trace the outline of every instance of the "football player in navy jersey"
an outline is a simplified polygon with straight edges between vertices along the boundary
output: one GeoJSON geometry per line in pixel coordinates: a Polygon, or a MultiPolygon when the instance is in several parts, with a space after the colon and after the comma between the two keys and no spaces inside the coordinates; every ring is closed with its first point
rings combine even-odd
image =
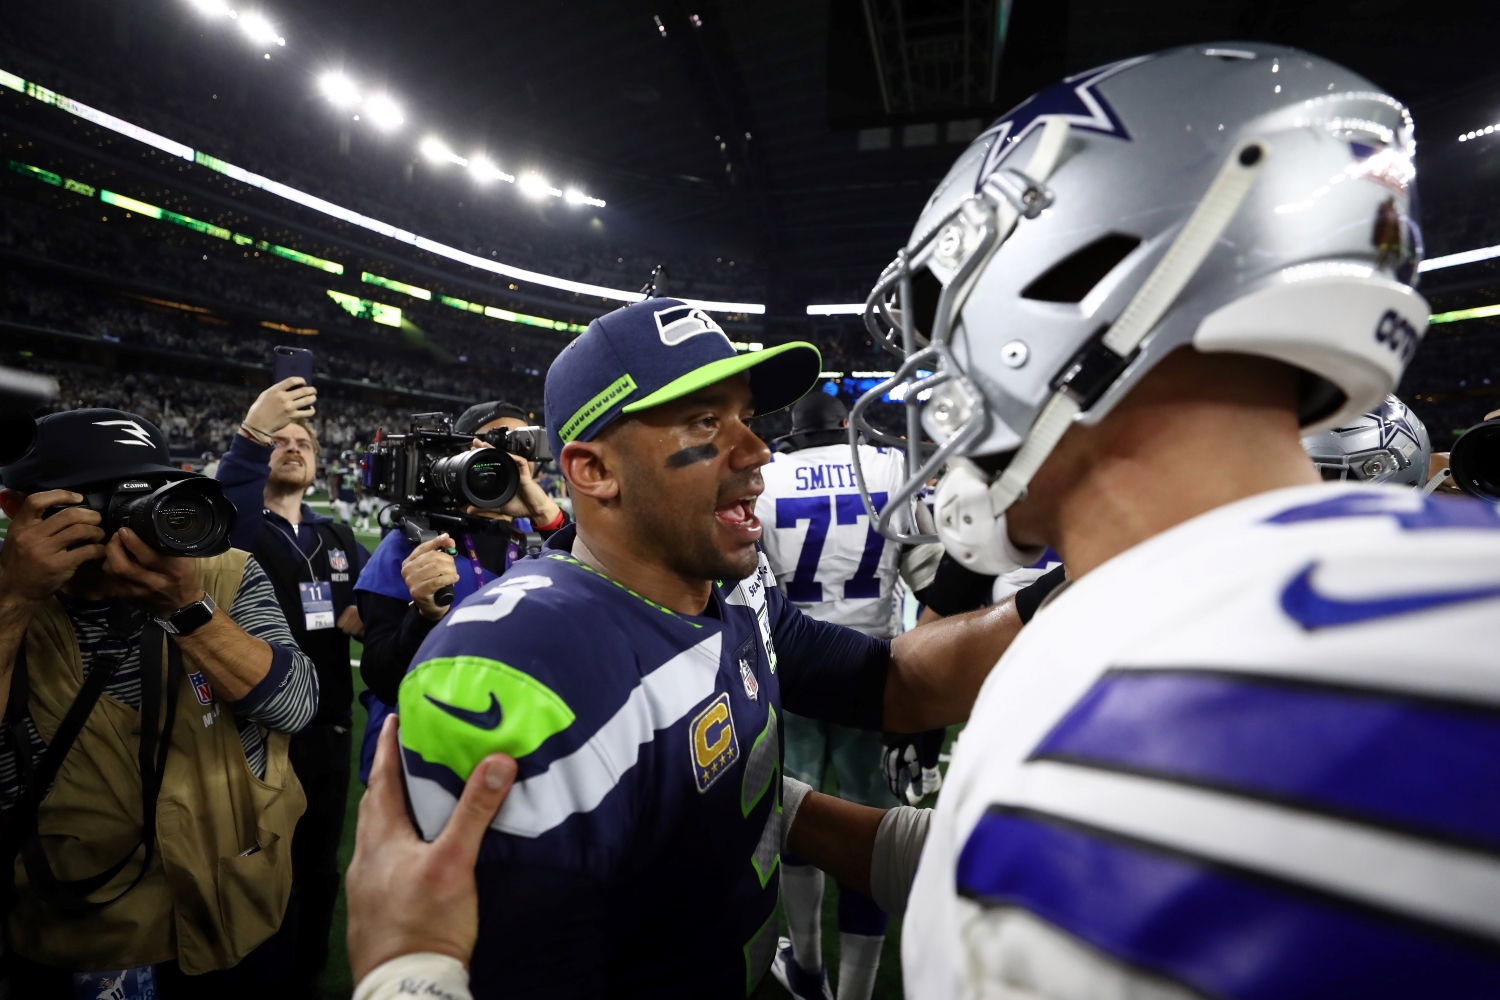
{"type": "Polygon", "coordinates": [[[413,812],[426,838],[438,835],[477,762],[498,751],[518,760],[518,780],[485,837],[478,864],[480,935],[471,966],[475,996],[571,996],[740,997],[754,988],[770,965],[776,944],[782,816],[782,711],[871,730],[922,731],[964,719],[986,672],[1020,627],[1011,604],[934,624],[890,641],[806,617],[780,594],[758,545],[762,530],[755,507],[769,450],[747,425],[752,415],[789,405],[814,385],[821,363],[816,349],[798,342],[738,356],[721,329],[701,309],[670,299],[650,299],[602,317],[559,355],[546,378],[547,425],[575,504],[577,523],[552,536],[544,551],[456,606],[424,641],[399,691],[402,755],[413,812]]]}

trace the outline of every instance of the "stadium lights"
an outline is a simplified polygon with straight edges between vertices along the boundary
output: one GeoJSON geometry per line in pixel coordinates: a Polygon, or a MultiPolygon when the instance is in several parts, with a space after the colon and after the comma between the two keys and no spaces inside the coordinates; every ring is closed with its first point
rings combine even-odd
{"type": "Polygon", "coordinates": [[[420,144],[419,148],[423,155],[433,162],[444,162],[451,163],[461,166],[468,166],[471,161],[452,152],[446,145],[436,138],[429,137],[420,144]]]}
{"type": "Polygon", "coordinates": [[[1493,134],[1500,125],[1490,125],[1479,129],[1462,134],[1458,138],[1459,143],[1475,139],[1487,135],[1493,134]]]}
{"type": "MultiPolygon", "coordinates": [[[[258,174],[128,122],[0,69],[0,85],[114,132],[123,135],[313,211],[446,259],[515,280],[579,295],[629,303],[642,301],[646,296],[640,291],[613,288],[559,277],[511,265],[453,247],[343,207],[309,193],[258,174]]],[[[684,303],[713,312],[762,315],[766,311],[765,304],[681,298],[684,303]]]]}
{"type": "Polygon", "coordinates": [[[400,109],[391,98],[385,95],[378,95],[365,102],[365,112],[369,117],[372,123],[382,130],[392,130],[405,122],[400,109]]]}
{"type": "Polygon", "coordinates": [[[600,208],[605,207],[606,203],[604,200],[591,197],[578,190],[569,188],[564,194],[564,198],[567,203],[573,205],[587,205],[600,208]]]}
{"type": "Polygon", "coordinates": [[[251,13],[237,19],[241,29],[250,40],[260,45],[268,46],[274,43],[280,46],[285,46],[285,39],[279,35],[277,31],[264,16],[258,13],[251,13]]]}
{"type": "Polygon", "coordinates": [[[516,179],[514,175],[501,170],[484,158],[475,158],[469,165],[470,171],[478,181],[483,182],[498,180],[510,183],[515,183],[516,179]]]}
{"type": "Polygon", "coordinates": [[[561,197],[563,193],[560,189],[553,187],[546,179],[535,173],[522,175],[517,184],[519,188],[525,196],[534,199],[540,199],[546,196],[561,197]]]}
{"type": "Polygon", "coordinates": [[[855,315],[862,314],[865,308],[865,303],[842,303],[836,304],[807,305],[806,314],[810,316],[855,315]]]}
{"type": "Polygon", "coordinates": [[[327,73],[320,78],[319,85],[325,96],[336,106],[343,108],[350,107],[361,102],[362,98],[354,83],[340,73],[327,73]]]}
{"type": "Polygon", "coordinates": [[[1500,257],[1500,245],[1495,245],[1423,260],[1417,269],[1421,274],[1429,271],[1476,262],[1500,257]]]}
{"type": "Polygon", "coordinates": [[[217,16],[226,16],[232,19],[237,17],[236,13],[220,0],[189,0],[202,13],[217,16]]]}

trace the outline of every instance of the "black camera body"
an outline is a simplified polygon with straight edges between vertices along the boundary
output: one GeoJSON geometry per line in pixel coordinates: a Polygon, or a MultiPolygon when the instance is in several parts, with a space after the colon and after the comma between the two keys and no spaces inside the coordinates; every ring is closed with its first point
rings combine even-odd
{"type": "Polygon", "coordinates": [[[534,462],[545,462],[552,459],[548,437],[544,428],[539,426],[527,426],[518,428],[497,428],[475,436],[498,450],[509,453],[534,462]]]}
{"type": "Polygon", "coordinates": [[[467,506],[489,509],[501,508],[513,498],[520,485],[519,471],[505,450],[497,448],[469,450],[474,436],[453,432],[451,415],[440,413],[413,414],[407,434],[378,433],[374,444],[361,463],[364,489],[406,509],[455,511],[467,506]]]}
{"type": "MultiPolygon", "coordinates": [[[[106,542],[121,527],[128,527],[151,548],[166,555],[200,558],[222,554],[230,548],[229,538],[237,519],[235,508],[223,495],[221,484],[216,480],[196,474],[176,477],[156,476],[126,478],[112,483],[76,489],[84,498],[80,506],[100,512],[106,542]]],[[[67,508],[59,506],[47,509],[44,518],[67,508]]]]}
{"type": "Polygon", "coordinates": [[[1469,428],[1455,442],[1450,452],[1449,461],[1451,473],[1457,485],[1466,493],[1479,499],[1491,502],[1500,502],[1500,418],[1494,418],[1469,428]]]}

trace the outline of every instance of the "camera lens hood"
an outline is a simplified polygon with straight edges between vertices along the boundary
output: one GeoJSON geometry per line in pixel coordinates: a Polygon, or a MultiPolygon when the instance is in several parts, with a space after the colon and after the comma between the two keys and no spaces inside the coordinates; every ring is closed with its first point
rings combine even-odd
{"type": "Polygon", "coordinates": [[[1500,503],[1500,418],[1494,418],[1469,428],[1455,442],[1450,452],[1449,465],[1454,480],[1464,492],[1479,499],[1500,503]]]}
{"type": "Polygon", "coordinates": [[[229,536],[236,522],[236,513],[232,504],[223,496],[221,483],[206,477],[197,476],[169,482],[150,493],[128,503],[121,512],[120,522],[127,526],[151,548],[168,555],[200,558],[221,554],[230,548],[229,536]]]}

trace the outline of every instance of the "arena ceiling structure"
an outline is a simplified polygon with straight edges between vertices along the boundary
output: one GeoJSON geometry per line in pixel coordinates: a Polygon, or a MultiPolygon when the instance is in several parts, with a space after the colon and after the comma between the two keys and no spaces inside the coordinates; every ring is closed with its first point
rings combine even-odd
{"type": "MultiPolygon", "coordinates": [[[[853,328],[851,319],[807,317],[806,306],[857,300],[902,242],[923,201],[962,146],[993,117],[1050,79],[1129,55],[1208,38],[1272,41],[1308,48],[1353,67],[1415,108],[1431,252],[1452,253],[1432,215],[1451,209],[1449,193],[1484,181],[1495,154],[1457,136],[1500,122],[1500,79],[1487,55],[1500,40],[1500,22],[1480,5],[1410,0],[1218,0],[1133,4],[1112,0],[760,0],[588,0],[546,5],[472,0],[418,5],[382,0],[60,0],[4,12],[0,67],[60,91],[82,79],[108,114],[182,123],[178,140],[260,174],[442,241],[446,236],[402,205],[403,186],[444,202],[515,257],[507,263],[543,272],[570,247],[619,248],[616,287],[639,289],[656,258],[669,264],[661,286],[670,294],[685,273],[722,297],[765,306],[743,319],[769,340],[804,335],[815,322],[853,328]],[[363,193],[365,180],[380,182],[382,195],[363,193]]],[[[1476,246],[1500,243],[1500,224],[1462,231],[1476,246]]],[[[604,307],[595,299],[576,318],[604,307]]]]}

